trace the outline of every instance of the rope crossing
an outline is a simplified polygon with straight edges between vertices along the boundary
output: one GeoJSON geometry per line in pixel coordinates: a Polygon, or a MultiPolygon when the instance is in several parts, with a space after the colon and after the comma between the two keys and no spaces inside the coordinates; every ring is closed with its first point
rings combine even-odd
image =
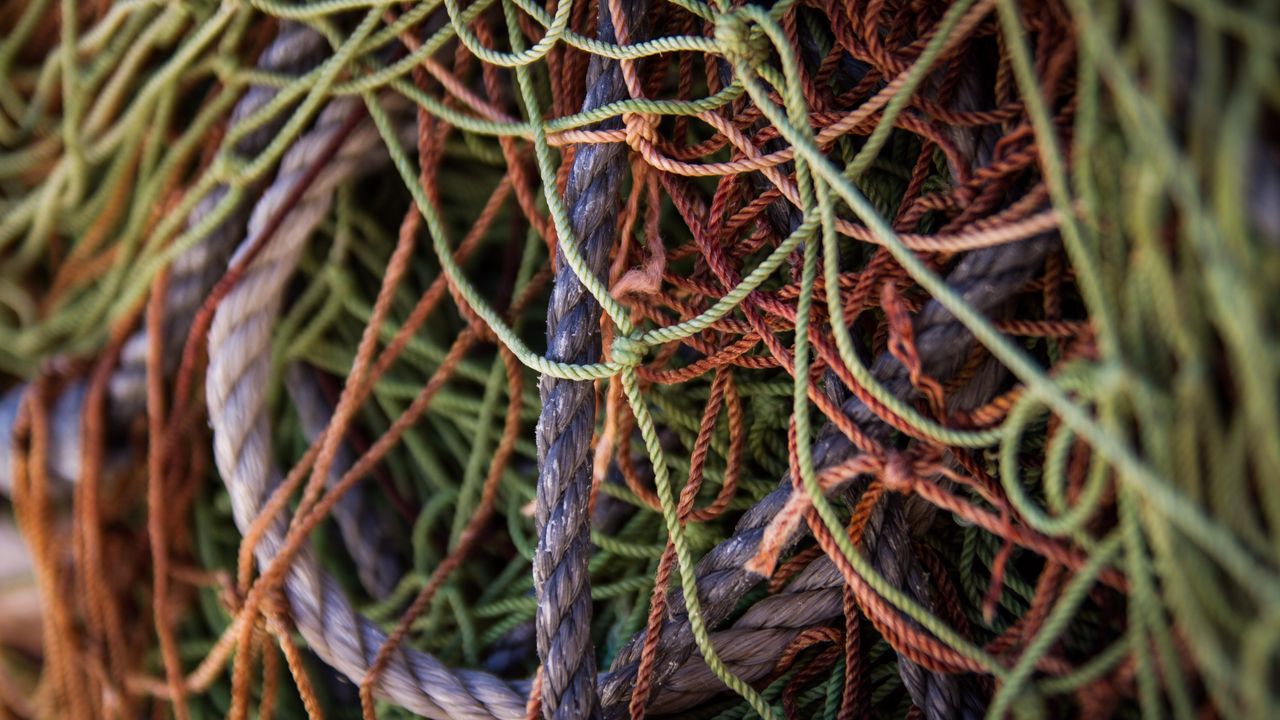
{"type": "MultiPolygon", "coordinates": [[[[542,710],[545,720],[577,720],[597,716],[596,659],[591,637],[592,605],[588,567],[590,548],[591,444],[595,423],[595,383],[544,377],[539,385],[542,405],[537,427],[539,469],[535,515],[539,539],[532,569],[538,605],[535,623],[538,654],[542,662],[542,710]]],[[[618,202],[627,156],[623,144],[576,146],[565,190],[565,204],[569,212],[571,236],[559,242],[576,242],[590,272],[598,278],[604,274],[618,231],[618,202]]],[[[590,364],[600,360],[600,307],[560,250],[557,257],[557,271],[547,310],[548,359],[559,363],[590,364]]],[[[594,55],[588,65],[583,113],[623,100],[627,93],[618,63],[594,55]]],[[[596,38],[604,43],[616,41],[609,12],[600,11],[596,38]]],[[[639,17],[646,3],[632,0],[624,5],[632,18],[639,17]]]]}
{"type": "Polygon", "coordinates": [[[557,720],[1062,717],[1272,717],[1280,711],[1271,676],[1279,650],[1280,390],[1277,212],[1280,25],[1265,4],[1152,0],[1103,9],[1084,0],[621,0],[187,3],[34,1],[0,6],[0,522],[17,524],[31,553],[40,616],[0,624],[0,717],[297,719],[334,716],[557,720]]]}

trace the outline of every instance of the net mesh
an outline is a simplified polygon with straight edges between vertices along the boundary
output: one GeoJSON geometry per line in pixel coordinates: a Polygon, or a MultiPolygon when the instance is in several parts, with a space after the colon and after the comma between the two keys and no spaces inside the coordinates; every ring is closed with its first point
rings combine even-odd
{"type": "MultiPolygon", "coordinates": [[[[559,656],[538,645],[539,612],[560,597],[534,575],[547,522],[539,506],[539,423],[561,410],[543,402],[549,377],[591,389],[575,457],[589,479],[589,555],[563,591],[589,593],[587,673],[605,717],[821,717],[1045,714],[1262,717],[1274,714],[1280,455],[1277,350],[1280,21],[1269,4],[1195,0],[1133,4],[972,0],[476,2],[153,3],[32,0],[0,8],[0,368],[14,385],[0,409],[10,442],[4,477],[42,599],[38,651],[0,645],[0,710],[18,716],[405,717],[396,660],[403,647],[431,654],[447,667],[483,669],[522,705],[484,704],[489,716],[571,716],[559,656]],[[206,370],[237,366],[240,338],[218,334],[218,318],[261,282],[269,262],[283,266],[260,361],[252,407],[207,425],[206,370]],[[313,555],[351,605],[391,638],[362,650],[357,674],[307,634],[325,623],[287,587],[291,561],[313,555]],[[261,429],[270,445],[243,451],[285,469],[248,524],[217,444],[261,429]],[[590,361],[559,362],[546,323],[566,276],[597,315],[587,326],[590,361]],[[598,177],[573,175],[610,148],[618,160],[598,177]],[[604,247],[582,231],[605,222],[604,247]]],[[[328,630],[363,648],[362,630],[330,621],[328,630]]]]}

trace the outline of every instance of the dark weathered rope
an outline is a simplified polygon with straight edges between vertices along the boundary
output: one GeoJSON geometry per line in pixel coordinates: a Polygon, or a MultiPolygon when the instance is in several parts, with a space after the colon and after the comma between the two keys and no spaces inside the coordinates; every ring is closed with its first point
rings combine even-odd
{"type": "MultiPolygon", "coordinates": [[[[778,659],[799,634],[809,628],[832,623],[843,614],[843,577],[829,558],[819,557],[805,568],[778,593],[764,598],[750,607],[729,627],[712,635],[713,643],[721,659],[743,680],[753,684],[775,672],[778,659]]],[[[724,691],[724,686],[697,653],[692,653],[663,684],[660,692],[647,707],[649,714],[673,714],[696,707],[724,691]]]]}
{"type": "MultiPolygon", "coordinates": [[[[590,444],[595,418],[594,384],[544,378],[540,386],[543,403],[537,430],[540,473],[537,494],[538,547],[533,566],[538,605],[535,623],[538,654],[543,666],[542,705],[544,717],[570,719],[597,715],[595,655],[590,636],[591,602],[588,565],[590,551],[588,506],[591,484],[590,444]]],[[[615,238],[627,149],[621,144],[588,144],[576,148],[565,193],[571,228],[591,272],[599,276],[604,274],[615,238]]],[[[557,275],[548,310],[548,358],[559,361],[583,363],[598,360],[600,307],[559,253],[557,275]]],[[[620,65],[600,56],[590,57],[583,111],[592,110],[628,96],[620,65]]],[[[597,39],[616,43],[617,37],[608,5],[601,2],[597,10],[597,39]]],[[[629,0],[621,5],[634,34],[646,4],[644,0],[629,0]]],[[[604,125],[618,126],[616,119],[604,125]]]]}
{"type": "MultiPolygon", "coordinates": [[[[538,604],[535,619],[537,649],[542,666],[542,713],[547,720],[575,720],[597,715],[596,662],[591,636],[592,609],[588,566],[590,551],[589,500],[592,474],[590,448],[595,421],[594,383],[543,377],[540,384],[542,407],[537,427],[539,470],[535,514],[539,537],[532,568],[538,604]]],[[[583,145],[576,147],[565,194],[572,233],[591,273],[603,276],[618,229],[619,194],[626,165],[626,145],[615,143],[583,145]]],[[[593,363],[600,357],[599,327],[601,310],[558,248],[555,282],[547,309],[548,359],[559,362],[593,363]]],[[[583,110],[591,110],[624,98],[627,93],[619,64],[594,54],[589,61],[583,110]]],[[[614,43],[616,37],[607,2],[598,6],[597,38],[614,43]]],[[[630,12],[636,2],[623,3],[630,12]]]]}
{"type": "MultiPolygon", "coordinates": [[[[499,675],[509,675],[536,656],[534,620],[521,623],[510,629],[491,644],[483,660],[485,669],[499,675]]],[[[614,536],[637,511],[636,506],[603,492],[598,493],[591,517],[592,532],[610,537],[614,536]]],[[[611,466],[605,477],[604,483],[620,486],[625,482],[616,464],[611,466]]],[[[591,552],[596,552],[594,543],[591,552]]]]}
{"type": "MultiPolygon", "coordinates": [[[[892,586],[905,591],[916,601],[932,611],[936,607],[926,573],[911,544],[911,537],[901,497],[890,493],[878,503],[863,532],[862,543],[874,566],[892,586]]],[[[951,674],[932,671],[917,664],[900,653],[898,658],[899,674],[913,702],[929,719],[962,718],[974,720],[984,716],[985,704],[971,674],[951,674]]]]}

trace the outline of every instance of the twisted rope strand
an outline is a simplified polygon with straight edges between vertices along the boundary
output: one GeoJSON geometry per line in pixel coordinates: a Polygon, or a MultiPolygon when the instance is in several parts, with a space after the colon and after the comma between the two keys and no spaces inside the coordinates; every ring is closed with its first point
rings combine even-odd
{"type": "MultiPolygon", "coordinates": [[[[597,715],[595,652],[591,637],[592,610],[588,564],[590,545],[589,501],[592,481],[590,449],[595,423],[595,383],[544,377],[539,384],[542,403],[537,429],[539,471],[535,512],[539,540],[532,565],[538,608],[535,623],[538,654],[542,664],[542,713],[545,720],[583,720],[597,715]]],[[[575,149],[565,192],[571,230],[591,274],[603,277],[617,230],[618,195],[626,165],[626,147],[619,144],[581,146],[575,149]]],[[[599,330],[601,309],[563,254],[563,237],[557,249],[556,277],[547,311],[548,358],[559,363],[594,364],[600,356],[599,330]]],[[[587,69],[587,91],[582,110],[589,111],[626,97],[623,72],[616,62],[593,55],[587,69]]],[[[615,40],[613,23],[605,2],[597,9],[597,38],[608,43],[615,40]]],[[[636,18],[643,5],[637,0],[626,7],[636,18]]]]}

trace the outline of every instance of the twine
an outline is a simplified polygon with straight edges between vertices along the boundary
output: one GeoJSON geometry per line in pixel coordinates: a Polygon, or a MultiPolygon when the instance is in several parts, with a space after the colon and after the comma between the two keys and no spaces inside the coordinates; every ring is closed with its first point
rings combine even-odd
{"type": "Polygon", "coordinates": [[[1280,579],[1274,574],[1280,455],[1273,344],[1275,158],[1261,129],[1274,112],[1276,22],[1264,12],[1181,0],[1110,13],[1078,0],[1033,6],[1008,0],[910,3],[552,3],[288,4],[211,7],[36,2],[0,15],[0,180],[0,371],[31,379],[0,400],[0,478],[34,551],[46,613],[44,689],[28,706],[58,717],[131,717],[151,703],[172,702],[176,715],[322,713],[342,703],[302,656],[310,651],[357,684],[366,718],[379,698],[429,717],[613,717],[696,713],[726,717],[1035,714],[1054,702],[1090,715],[1132,706],[1149,715],[1267,715],[1280,579]],[[136,602],[122,587],[145,587],[153,622],[135,633],[123,621],[136,602]],[[280,387],[288,364],[307,363],[321,386],[280,387]],[[226,493],[202,483],[209,445],[226,493]],[[405,104],[417,113],[417,138],[404,142],[405,104]],[[233,519],[244,539],[236,549],[217,528],[233,519]],[[140,659],[157,647],[165,677],[140,659]],[[302,458],[282,478],[276,460],[302,458]]]}

